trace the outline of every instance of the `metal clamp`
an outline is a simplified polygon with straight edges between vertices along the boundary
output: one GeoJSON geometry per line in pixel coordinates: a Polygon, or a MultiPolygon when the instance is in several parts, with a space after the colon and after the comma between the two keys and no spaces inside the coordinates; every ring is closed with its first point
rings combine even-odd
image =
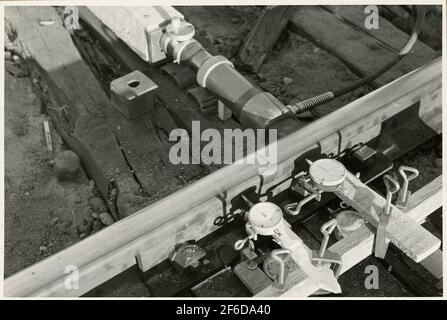
{"type": "Polygon", "coordinates": [[[333,263],[337,265],[336,269],[334,271],[335,278],[338,278],[341,270],[342,261],[340,255],[327,250],[327,247],[330,236],[336,227],[337,225],[337,219],[332,219],[321,226],[320,230],[323,235],[323,239],[321,243],[320,250],[312,252],[312,260],[315,264],[315,265],[320,267],[326,264],[331,264],[333,263]]]}
{"type": "Polygon", "coordinates": [[[176,16],[173,16],[171,20],[170,24],[166,26],[165,30],[167,35],[172,39],[178,42],[182,42],[187,41],[193,38],[195,34],[195,29],[193,25],[192,24],[185,21],[181,18],[176,16]]]}
{"type": "Polygon", "coordinates": [[[243,249],[248,242],[249,247],[254,250],[254,244],[252,240],[256,240],[256,235],[252,234],[251,234],[244,239],[238,240],[234,243],[234,249],[237,251],[239,251],[243,249]]]}
{"type": "Polygon", "coordinates": [[[379,258],[384,258],[386,254],[388,246],[387,240],[387,227],[390,219],[392,208],[391,204],[392,200],[393,194],[397,193],[400,189],[398,181],[391,176],[386,173],[383,178],[387,191],[386,198],[386,203],[380,216],[378,224],[376,233],[375,246],[375,256],[379,258]]]}
{"type": "Polygon", "coordinates": [[[419,176],[419,171],[416,169],[411,167],[405,166],[400,166],[399,168],[399,172],[403,179],[403,182],[401,190],[400,190],[396,204],[397,207],[402,209],[406,208],[412,191],[408,191],[409,181],[413,180],[419,176]],[[411,173],[407,175],[406,171],[407,172],[411,173]]]}
{"type": "Polygon", "coordinates": [[[264,263],[264,271],[266,271],[270,277],[274,278],[274,282],[273,286],[280,290],[285,290],[285,289],[290,267],[287,263],[291,255],[291,249],[276,249],[271,252],[271,259],[265,260],[264,263]],[[278,269],[277,273],[270,271],[270,265],[274,260],[278,265],[278,269]]]}
{"type": "MultiPolygon", "coordinates": [[[[309,202],[314,199],[321,202],[321,191],[317,190],[313,186],[309,181],[309,176],[305,172],[301,172],[295,177],[296,181],[294,185],[293,184],[293,188],[296,192],[305,197],[299,202],[295,202],[285,205],[284,209],[288,214],[293,215],[298,215],[300,212],[303,206],[309,202]]],[[[309,161],[311,160],[306,160],[309,161]]]]}
{"type": "Polygon", "coordinates": [[[284,209],[287,213],[291,215],[298,215],[304,205],[314,199],[319,195],[315,193],[312,194],[311,194],[306,197],[299,202],[295,202],[288,204],[284,206],[284,209]]]}
{"type": "Polygon", "coordinates": [[[196,242],[191,240],[192,241],[187,241],[176,245],[169,255],[169,260],[174,263],[175,268],[179,273],[183,273],[183,271],[189,267],[193,268],[193,269],[197,268],[200,264],[199,260],[203,258],[206,254],[206,251],[196,244],[196,242]]]}

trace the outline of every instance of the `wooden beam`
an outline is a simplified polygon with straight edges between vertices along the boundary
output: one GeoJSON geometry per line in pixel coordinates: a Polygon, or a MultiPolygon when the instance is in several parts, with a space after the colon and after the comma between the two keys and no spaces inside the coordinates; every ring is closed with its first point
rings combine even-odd
{"type": "Polygon", "coordinates": [[[202,238],[217,227],[206,220],[229,212],[232,197],[251,187],[258,189],[267,181],[273,185],[278,182],[277,177],[283,178],[285,168],[293,167],[294,159],[326,138],[336,134],[339,130],[357,123],[361,129],[357,135],[389,118],[410,106],[430,89],[433,93],[438,92],[441,72],[439,59],[357,100],[321,119],[278,141],[277,146],[278,171],[272,176],[259,175],[259,165],[235,164],[227,166],[126,218],[93,235],[79,243],[56,254],[12,276],[5,280],[5,296],[70,296],[83,294],[129,266],[132,254],[135,258],[140,252],[151,252],[153,266],[166,258],[172,244],[186,240],[182,228],[189,231],[192,225],[202,225],[194,235],[196,239],[202,238]],[[79,267],[80,290],[71,291],[64,288],[65,268],[69,263],[79,267]],[[363,119],[367,119],[364,125],[360,126],[363,119]]]}
{"type": "Polygon", "coordinates": [[[426,269],[435,277],[438,279],[442,279],[443,277],[443,254],[441,250],[437,250],[432,254],[425,259],[420,262],[421,265],[426,269]]]}
{"type": "Polygon", "coordinates": [[[254,26],[249,33],[242,46],[239,53],[239,58],[244,66],[254,73],[258,72],[273,46],[286,26],[294,11],[294,6],[267,6],[263,11],[254,26]]]}
{"type": "Polygon", "coordinates": [[[442,176],[438,176],[438,177],[411,195],[409,199],[408,204],[404,211],[408,213],[412,219],[419,223],[423,223],[427,216],[431,214],[431,210],[434,206],[438,208],[442,206],[442,176]]]}
{"type": "MultiPolygon", "coordinates": [[[[424,223],[426,218],[434,211],[442,206],[443,199],[442,184],[442,176],[438,176],[438,177],[411,195],[407,208],[403,211],[415,221],[421,224],[424,223]]],[[[443,256],[442,251],[441,252],[440,248],[419,263],[426,269],[435,277],[440,280],[443,276],[443,256]]]]}
{"type": "Polygon", "coordinates": [[[53,8],[44,6],[30,7],[6,7],[6,17],[14,28],[17,35],[17,41],[23,47],[27,62],[39,80],[40,91],[49,92],[40,96],[48,106],[47,110],[58,132],[68,146],[78,154],[87,173],[95,182],[104,199],[108,201],[108,206],[114,216],[118,218],[120,212],[130,212],[138,210],[128,201],[138,193],[139,187],[132,175],[118,145],[114,129],[108,124],[113,121],[124,129],[128,126],[121,120],[119,114],[113,109],[108,98],[88,66],[84,61],[72,41],[69,32],[62,27],[61,19],[53,8]],[[118,199],[115,204],[109,197],[112,190],[119,187],[118,199]],[[53,25],[41,26],[38,21],[43,18],[54,21],[53,25]]]}
{"type": "MultiPolygon", "coordinates": [[[[329,250],[345,255],[342,267],[342,273],[346,271],[359,262],[368,256],[373,253],[374,241],[374,232],[367,227],[365,225],[364,227],[333,245],[329,250]]],[[[418,191],[412,196],[418,199],[406,214],[406,215],[420,225],[428,215],[442,206],[442,188],[439,187],[440,177],[439,177],[418,191]],[[426,194],[426,189],[436,190],[432,196],[427,197],[423,197],[419,195],[426,194]],[[432,188],[433,184],[438,186],[436,189],[432,188]]]]}
{"type": "MultiPolygon", "coordinates": [[[[365,28],[364,19],[368,16],[364,12],[365,6],[327,6],[326,9],[316,6],[300,6],[296,11],[289,24],[289,29],[306,37],[316,44],[340,59],[357,74],[363,77],[377,71],[396,56],[396,51],[400,50],[409,37],[381,16],[378,30],[369,30],[365,28]]],[[[410,71],[416,66],[422,65],[438,56],[437,52],[419,41],[414,47],[414,51],[374,82],[377,87],[385,84],[410,71]]]]}

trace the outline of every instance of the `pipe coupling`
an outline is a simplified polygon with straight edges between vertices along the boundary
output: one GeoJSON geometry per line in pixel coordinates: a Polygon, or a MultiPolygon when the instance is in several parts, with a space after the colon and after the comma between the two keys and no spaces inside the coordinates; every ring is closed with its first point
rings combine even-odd
{"type": "Polygon", "coordinates": [[[206,82],[207,78],[212,71],[214,69],[218,66],[222,64],[227,64],[234,68],[234,66],[231,61],[230,61],[226,58],[223,56],[217,55],[219,56],[214,56],[210,58],[203,63],[198,70],[196,80],[199,85],[204,88],[206,88],[206,82]]]}

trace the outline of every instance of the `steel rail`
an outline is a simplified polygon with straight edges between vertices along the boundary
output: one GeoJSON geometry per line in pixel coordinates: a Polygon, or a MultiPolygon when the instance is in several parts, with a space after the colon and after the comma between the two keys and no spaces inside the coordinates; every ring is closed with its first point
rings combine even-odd
{"type": "MultiPolygon", "coordinates": [[[[272,176],[267,177],[258,173],[262,166],[258,164],[235,164],[229,165],[182,189],[64,250],[7,278],[4,283],[4,295],[9,296],[79,296],[127,269],[136,263],[135,257],[148,252],[156,253],[153,257],[154,264],[166,258],[168,253],[163,246],[156,248],[167,236],[180,243],[186,237],[188,228],[209,218],[223,204],[215,197],[224,194],[235,194],[251,186],[259,187],[260,181],[280,182],[294,159],[314,145],[357,123],[361,128],[358,134],[377,125],[419,101],[427,103],[426,113],[434,113],[438,118],[440,109],[436,97],[441,94],[441,57],[432,62],[358,99],[330,114],[277,141],[277,161],[279,170],[272,176]],[[72,290],[64,285],[68,275],[64,272],[69,264],[78,267],[79,289],[72,290]],[[172,235],[165,230],[176,230],[172,235]],[[172,229],[182,224],[181,229],[172,229]]],[[[194,231],[194,235],[198,240],[213,231],[216,227],[206,225],[194,231]]],[[[429,120],[434,117],[422,117],[429,120]]]]}

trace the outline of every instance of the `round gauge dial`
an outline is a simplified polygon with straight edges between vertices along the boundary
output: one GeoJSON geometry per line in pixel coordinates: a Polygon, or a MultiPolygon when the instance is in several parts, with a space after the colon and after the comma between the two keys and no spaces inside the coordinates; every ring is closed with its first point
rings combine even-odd
{"type": "Polygon", "coordinates": [[[311,164],[309,171],[309,175],[313,182],[324,191],[326,187],[327,188],[335,187],[341,184],[344,180],[347,174],[345,167],[338,161],[334,159],[319,159],[311,164]]]}
{"type": "Polygon", "coordinates": [[[250,223],[256,228],[268,229],[275,227],[282,221],[283,217],[282,211],[276,204],[269,202],[261,202],[256,204],[249,210],[247,218],[250,223]]]}

